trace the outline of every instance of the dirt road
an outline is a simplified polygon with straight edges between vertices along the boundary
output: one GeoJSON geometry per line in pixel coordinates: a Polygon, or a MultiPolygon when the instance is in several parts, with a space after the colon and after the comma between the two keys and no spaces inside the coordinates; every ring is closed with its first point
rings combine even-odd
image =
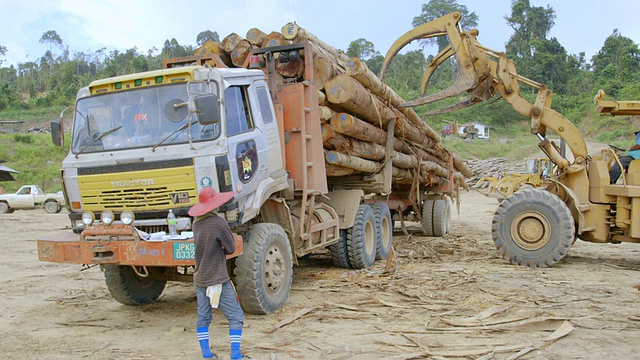
{"type": "MultiPolygon", "coordinates": [[[[294,269],[293,291],[285,308],[269,316],[247,315],[243,349],[253,359],[416,359],[420,358],[481,359],[625,359],[638,358],[640,321],[640,245],[596,245],[578,241],[563,262],[551,268],[535,270],[510,265],[500,258],[490,239],[490,224],[497,202],[475,193],[465,193],[460,216],[454,213],[452,234],[444,238],[423,238],[416,225],[409,227],[410,237],[398,230],[394,238],[396,256],[392,273],[384,273],[384,263],[378,262],[369,270],[351,271],[335,268],[326,254],[313,255],[294,269]]],[[[47,214],[42,209],[0,215],[0,225],[4,232],[0,252],[0,354],[3,359],[195,359],[200,357],[195,331],[196,311],[195,293],[191,284],[169,283],[158,303],[142,307],[124,306],[111,299],[99,268],[38,262],[35,240],[39,234],[65,228],[68,222],[65,214],[47,214]]],[[[216,311],[211,333],[214,351],[227,359],[229,353],[226,324],[222,315],[216,311]]]]}

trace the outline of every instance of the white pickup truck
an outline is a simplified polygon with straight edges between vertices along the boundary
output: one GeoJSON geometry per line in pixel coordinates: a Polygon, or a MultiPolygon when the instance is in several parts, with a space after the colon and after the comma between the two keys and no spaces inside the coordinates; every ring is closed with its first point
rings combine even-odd
{"type": "Polygon", "coordinates": [[[0,213],[11,213],[17,209],[25,209],[44,208],[47,213],[59,213],[66,204],[64,196],[62,192],[54,193],[45,193],[38,185],[24,185],[14,194],[4,194],[0,195],[0,213]]]}

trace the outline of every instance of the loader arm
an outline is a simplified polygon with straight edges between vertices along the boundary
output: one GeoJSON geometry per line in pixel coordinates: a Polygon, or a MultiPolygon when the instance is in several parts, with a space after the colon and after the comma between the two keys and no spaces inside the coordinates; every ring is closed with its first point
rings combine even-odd
{"type": "MultiPolygon", "coordinates": [[[[447,36],[450,44],[439,52],[431,61],[423,74],[421,90],[421,97],[398,106],[403,107],[417,106],[432,103],[467,92],[468,97],[459,103],[430,112],[431,115],[450,112],[491,99],[502,97],[515,111],[531,120],[531,132],[540,139],[539,147],[558,168],[558,187],[561,187],[562,196],[572,209],[574,216],[579,224],[578,232],[593,227],[589,220],[585,222],[583,213],[589,210],[589,186],[587,170],[588,152],[584,139],[577,128],[568,119],[551,108],[553,92],[545,85],[534,81],[518,74],[513,60],[507,58],[506,54],[484,47],[477,41],[478,31],[474,29],[469,31],[462,31],[457,27],[462,15],[458,12],[454,12],[417,27],[401,36],[390,48],[382,65],[381,78],[383,78],[395,55],[405,46],[414,40],[430,38],[438,36],[447,36]],[[454,83],[449,87],[439,92],[429,95],[425,95],[431,76],[444,61],[452,56],[456,59],[457,73],[454,83]],[[559,147],[546,137],[547,129],[551,129],[565,141],[573,156],[571,160],[560,154],[559,147]],[[520,84],[524,84],[536,90],[537,94],[534,104],[527,101],[520,93],[520,84]]],[[[640,102],[638,108],[640,112],[640,102]]]]}
{"type": "Polygon", "coordinates": [[[619,101],[603,100],[606,94],[603,90],[599,90],[597,94],[594,99],[594,102],[596,106],[596,112],[602,114],[609,114],[613,116],[625,116],[640,115],[640,101],[619,101]]]}
{"type": "MultiPolygon", "coordinates": [[[[492,98],[498,94],[512,106],[516,112],[531,119],[531,132],[539,137],[541,141],[540,147],[561,170],[569,170],[570,165],[584,166],[587,156],[587,145],[578,130],[570,121],[550,107],[553,93],[547,86],[518,75],[513,60],[507,58],[505,54],[482,46],[477,40],[478,31],[474,29],[466,32],[460,31],[458,24],[462,15],[458,12],[454,12],[417,27],[401,36],[390,48],[382,65],[381,78],[385,75],[395,55],[405,46],[415,40],[443,36],[447,36],[450,43],[433,58],[423,74],[421,90],[422,97],[398,106],[409,107],[432,103],[467,92],[469,98],[448,107],[433,111],[429,114],[439,114],[461,109],[492,98]],[[425,96],[429,81],[434,72],[444,61],[454,56],[458,67],[457,78],[451,86],[437,93],[425,96]],[[546,139],[546,128],[553,130],[566,142],[573,154],[573,163],[561,156],[555,145],[546,139]],[[537,97],[535,103],[531,104],[521,95],[519,87],[520,82],[537,90],[537,97]]],[[[576,172],[577,168],[573,167],[570,172],[576,172]]]]}

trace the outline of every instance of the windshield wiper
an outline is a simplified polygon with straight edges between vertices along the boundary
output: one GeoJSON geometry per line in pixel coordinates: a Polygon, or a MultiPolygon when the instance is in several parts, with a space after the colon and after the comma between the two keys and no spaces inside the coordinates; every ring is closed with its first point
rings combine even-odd
{"type": "Polygon", "coordinates": [[[105,132],[100,134],[100,135],[95,138],[81,149],[78,153],[77,152],[75,156],[77,159],[79,155],[84,152],[87,148],[95,143],[100,140],[123,127],[121,124],[120,126],[116,127],[105,132]]]}
{"type": "Polygon", "coordinates": [[[188,127],[193,124],[197,123],[197,120],[193,120],[193,121],[185,123],[185,124],[175,130],[155,145],[152,147],[152,151],[155,151],[155,149],[164,143],[167,139],[176,134],[183,131],[188,127]]]}

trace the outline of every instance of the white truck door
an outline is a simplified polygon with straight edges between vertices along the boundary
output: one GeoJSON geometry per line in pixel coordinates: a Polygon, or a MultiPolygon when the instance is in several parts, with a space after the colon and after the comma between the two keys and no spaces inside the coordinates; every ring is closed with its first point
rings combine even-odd
{"type": "Polygon", "coordinates": [[[30,186],[24,186],[18,190],[14,197],[14,201],[12,203],[11,207],[17,209],[24,208],[28,209],[34,207],[34,195],[30,186]]]}
{"type": "Polygon", "coordinates": [[[229,162],[234,189],[240,210],[244,209],[247,201],[251,201],[260,181],[268,176],[267,145],[263,132],[255,126],[248,104],[247,86],[231,86],[225,90],[226,120],[226,133],[228,138],[229,162]]]}

